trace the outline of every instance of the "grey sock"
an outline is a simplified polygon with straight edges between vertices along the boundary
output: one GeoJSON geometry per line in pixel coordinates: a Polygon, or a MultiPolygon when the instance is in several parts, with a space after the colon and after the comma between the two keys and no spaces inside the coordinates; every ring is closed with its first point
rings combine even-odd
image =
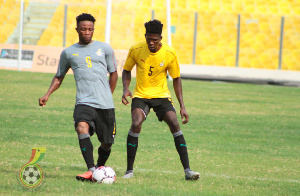
{"type": "Polygon", "coordinates": [[[191,168],[187,168],[185,169],[184,170],[185,174],[186,173],[192,170],[189,169],[191,168]]]}
{"type": "Polygon", "coordinates": [[[126,171],[125,175],[129,173],[133,173],[133,170],[130,170],[126,171]]]}
{"type": "Polygon", "coordinates": [[[97,169],[94,167],[90,168],[89,167],[89,171],[93,172],[97,169]]]}

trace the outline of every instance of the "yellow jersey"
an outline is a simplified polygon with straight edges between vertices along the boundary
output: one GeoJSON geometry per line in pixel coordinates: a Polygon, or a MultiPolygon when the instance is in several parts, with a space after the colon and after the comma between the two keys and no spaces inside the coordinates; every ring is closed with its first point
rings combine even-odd
{"type": "Polygon", "coordinates": [[[177,56],[174,49],[166,44],[162,43],[160,50],[155,53],[151,53],[146,42],[142,42],[132,46],[129,51],[125,64],[124,63],[123,69],[127,71],[131,71],[136,64],[136,88],[135,86],[133,97],[144,98],[148,99],[157,98],[166,98],[171,97],[170,92],[167,85],[167,71],[172,78],[176,78],[180,77],[180,69],[178,61],[177,56]]]}

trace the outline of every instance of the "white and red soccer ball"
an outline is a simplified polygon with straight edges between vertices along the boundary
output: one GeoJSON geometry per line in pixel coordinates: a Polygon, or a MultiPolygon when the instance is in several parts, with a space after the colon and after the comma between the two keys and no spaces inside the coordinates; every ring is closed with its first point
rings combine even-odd
{"type": "Polygon", "coordinates": [[[114,170],[110,167],[104,166],[99,166],[93,173],[93,181],[99,183],[109,184],[113,184],[116,180],[116,174],[114,170]]]}

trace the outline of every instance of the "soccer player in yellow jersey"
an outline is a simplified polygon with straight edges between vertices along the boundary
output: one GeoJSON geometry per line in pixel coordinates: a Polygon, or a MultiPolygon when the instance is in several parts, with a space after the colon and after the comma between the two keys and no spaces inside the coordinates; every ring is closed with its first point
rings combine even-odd
{"type": "Polygon", "coordinates": [[[127,98],[129,95],[132,99],[131,110],[132,123],[127,138],[127,170],[123,178],[129,178],[133,177],[133,166],[138,146],[138,139],[142,124],[152,108],[156,114],[159,121],[164,121],[167,123],[174,138],[175,145],[185,172],[185,180],[197,180],[200,176],[200,174],[191,170],[190,169],[186,143],[179,125],[174,107],[167,84],[167,71],[173,79],[173,84],[176,96],[180,105],[180,112],[182,120],[182,124],[186,124],[189,120],[189,117],[186,111],[183,100],[181,79],[180,76],[180,69],[175,51],[173,48],[161,42],[162,38],[162,32],[163,24],[158,20],[152,20],[145,23],[146,33],[145,35],[146,41],[132,46],[128,54],[127,59],[123,67],[122,79],[123,85],[123,90],[122,103],[128,106],[129,102],[127,98]],[[136,85],[133,96],[129,88],[131,80],[131,71],[134,66],[136,66],[136,85]]]}

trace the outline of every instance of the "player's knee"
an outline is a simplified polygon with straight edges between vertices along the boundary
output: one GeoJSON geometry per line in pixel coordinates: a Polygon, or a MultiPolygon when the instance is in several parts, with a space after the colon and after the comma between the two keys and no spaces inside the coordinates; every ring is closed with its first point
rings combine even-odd
{"type": "Polygon", "coordinates": [[[109,151],[111,148],[112,144],[110,143],[101,143],[101,147],[106,151],[109,151]]]}
{"type": "Polygon", "coordinates": [[[139,133],[141,129],[142,123],[143,122],[136,121],[132,121],[132,123],[131,128],[132,132],[137,133],[139,133]]]}
{"type": "Polygon", "coordinates": [[[85,122],[79,122],[76,128],[76,131],[78,135],[83,134],[88,134],[89,132],[89,124],[85,122]]]}
{"type": "Polygon", "coordinates": [[[176,132],[180,131],[180,127],[178,121],[176,120],[177,121],[172,121],[168,122],[169,127],[172,133],[176,133],[176,132]]]}

